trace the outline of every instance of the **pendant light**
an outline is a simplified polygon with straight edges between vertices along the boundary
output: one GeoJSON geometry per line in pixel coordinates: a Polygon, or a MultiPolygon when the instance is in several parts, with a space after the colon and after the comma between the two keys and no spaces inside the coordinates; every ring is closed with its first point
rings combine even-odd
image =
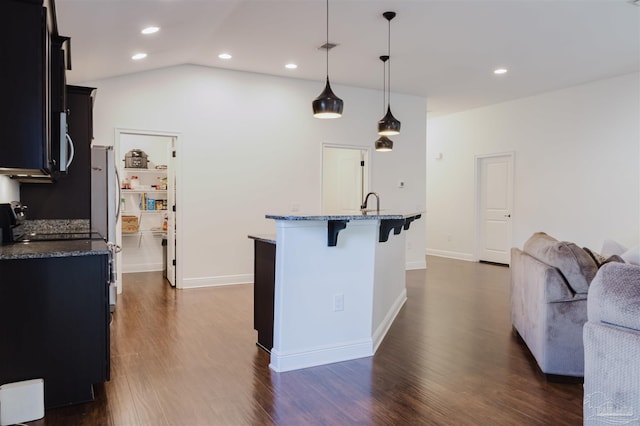
{"type": "Polygon", "coordinates": [[[388,31],[388,55],[389,59],[388,86],[388,101],[386,114],[378,123],[378,134],[385,136],[396,135],[400,133],[401,122],[394,117],[390,109],[390,78],[391,73],[390,48],[390,21],[396,16],[395,12],[388,11],[383,13],[383,17],[387,19],[389,28],[388,31]]]}
{"type": "MultiPolygon", "coordinates": [[[[392,151],[393,147],[393,141],[386,136],[380,136],[378,140],[375,141],[375,150],[381,152],[385,152],[392,151]]],[[[385,55],[380,57],[380,59],[383,63],[383,114],[385,109],[386,103],[386,63],[390,56],[385,55]]]]}
{"type": "Polygon", "coordinates": [[[328,0],[326,2],[326,44],[322,47],[326,49],[326,84],[323,91],[312,103],[314,117],[324,119],[337,118],[341,117],[343,109],[343,100],[337,97],[333,92],[330,86],[329,79],[329,50],[336,45],[329,44],[329,5],[328,0]]]}

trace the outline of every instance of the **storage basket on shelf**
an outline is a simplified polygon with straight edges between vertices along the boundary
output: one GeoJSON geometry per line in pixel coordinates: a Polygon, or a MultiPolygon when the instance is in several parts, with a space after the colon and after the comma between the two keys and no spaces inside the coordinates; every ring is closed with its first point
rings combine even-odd
{"type": "Polygon", "coordinates": [[[133,216],[123,215],[122,218],[122,233],[137,233],[139,230],[139,223],[138,218],[137,216],[133,216]]]}

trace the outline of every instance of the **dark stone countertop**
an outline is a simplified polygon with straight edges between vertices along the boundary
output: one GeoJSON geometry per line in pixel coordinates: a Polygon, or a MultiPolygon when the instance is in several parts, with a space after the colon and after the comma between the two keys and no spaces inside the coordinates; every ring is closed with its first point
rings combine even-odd
{"type": "Polygon", "coordinates": [[[291,214],[289,213],[280,215],[276,214],[267,214],[265,217],[269,219],[295,221],[318,221],[341,220],[397,220],[418,217],[424,212],[411,212],[409,213],[393,211],[381,210],[378,215],[374,208],[374,211],[369,210],[364,213],[359,210],[355,210],[352,212],[342,212],[334,214],[291,214]]]}
{"type": "Polygon", "coordinates": [[[274,234],[260,234],[258,235],[248,235],[248,238],[272,244],[276,244],[276,235],[274,234]]]}
{"type": "Polygon", "coordinates": [[[0,260],[13,259],[44,258],[66,257],[77,256],[101,255],[111,253],[106,242],[102,240],[96,240],[84,239],[82,240],[58,241],[45,241],[23,242],[14,243],[0,246],[0,260]]]}

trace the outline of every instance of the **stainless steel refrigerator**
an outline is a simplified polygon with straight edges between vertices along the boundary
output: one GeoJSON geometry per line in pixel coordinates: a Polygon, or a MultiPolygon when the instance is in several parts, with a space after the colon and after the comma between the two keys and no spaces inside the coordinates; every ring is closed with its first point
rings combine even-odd
{"type": "Polygon", "coordinates": [[[115,154],[112,146],[100,146],[92,145],[91,154],[91,230],[99,233],[107,242],[111,251],[110,266],[109,300],[112,312],[115,308],[116,302],[117,284],[116,280],[118,267],[116,254],[120,249],[116,241],[116,226],[120,212],[120,184],[117,169],[115,165],[115,154]]]}

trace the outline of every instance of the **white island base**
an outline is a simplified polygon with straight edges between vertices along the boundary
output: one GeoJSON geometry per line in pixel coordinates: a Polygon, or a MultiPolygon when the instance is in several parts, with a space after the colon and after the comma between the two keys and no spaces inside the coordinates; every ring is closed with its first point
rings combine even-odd
{"type": "MultiPolygon", "coordinates": [[[[392,229],[387,241],[379,242],[382,217],[377,215],[345,219],[346,228],[340,230],[334,247],[329,245],[331,221],[318,216],[309,217],[269,216],[277,222],[273,343],[270,368],[279,372],[293,370],[370,356],[374,354],[406,300],[405,271],[405,233],[397,229],[397,236],[392,229]]],[[[394,216],[396,225],[406,220],[407,215],[394,216]]],[[[415,214],[408,222],[421,217],[415,214]]]]}

